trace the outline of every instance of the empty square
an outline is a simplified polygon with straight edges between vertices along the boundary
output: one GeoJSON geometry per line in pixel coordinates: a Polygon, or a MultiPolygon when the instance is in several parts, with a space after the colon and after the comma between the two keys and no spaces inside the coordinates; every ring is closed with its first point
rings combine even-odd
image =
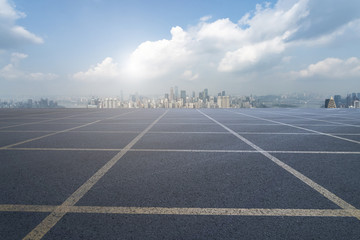
{"type": "Polygon", "coordinates": [[[19,145],[17,147],[30,148],[84,148],[107,149],[119,149],[123,148],[133,140],[138,134],[136,133],[119,133],[89,132],[78,132],[67,132],[61,133],[51,136],[19,145]]]}
{"type": "Polygon", "coordinates": [[[196,133],[192,134],[170,133],[166,134],[154,133],[147,133],[134,145],[133,149],[177,149],[212,150],[253,150],[251,147],[233,135],[229,134],[216,134],[208,133],[198,134],[196,133]]]}
{"type": "Polygon", "coordinates": [[[273,154],[278,157],[278,158],[314,181],[327,189],[336,195],[357,208],[360,208],[360,176],[359,172],[360,168],[360,154],[273,154]]]}
{"type": "Polygon", "coordinates": [[[115,152],[92,152],[88,151],[84,152],[76,151],[20,151],[11,150],[7,151],[0,151],[0,162],[1,166],[0,171],[0,204],[32,204],[59,205],[64,201],[79,187],[101,167],[115,155],[115,152]]]}
{"type": "Polygon", "coordinates": [[[359,144],[335,138],[329,136],[319,135],[307,135],[303,134],[293,135],[259,135],[243,134],[241,135],[250,141],[264,150],[273,151],[359,151],[359,144]]]}
{"type": "Polygon", "coordinates": [[[195,208],[297,208],[301,209],[314,208],[338,208],[336,205],[281,168],[259,153],[193,153],[157,152],[128,152],[76,205],[91,206],[117,206],[140,207],[172,207],[195,208]]]}

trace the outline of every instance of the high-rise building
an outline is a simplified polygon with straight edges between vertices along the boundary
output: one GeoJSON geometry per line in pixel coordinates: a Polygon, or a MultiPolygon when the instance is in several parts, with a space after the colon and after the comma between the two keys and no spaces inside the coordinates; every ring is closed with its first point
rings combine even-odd
{"type": "Polygon", "coordinates": [[[341,100],[341,96],[339,95],[335,95],[334,98],[335,103],[338,108],[340,105],[341,100]]]}
{"type": "Polygon", "coordinates": [[[174,91],[172,86],[170,89],[170,97],[169,101],[172,102],[174,99],[174,91]]]}
{"type": "Polygon", "coordinates": [[[348,94],[346,100],[346,106],[348,109],[351,105],[352,107],[352,101],[351,96],[352,95],[348,94]]]}
{"type": "Polygon", "coordinates": [[[354,108],[360,108],[360,101],[359,100],[355,100],[354,103],[354,108]]]}
{"type": "Polygon", "coordinates": [[[218,96],[217,99],[217,106],[220,108],[222,108],[222,96],[218,96]]]}
{"type": "Polygon", "coordinates": [[[199,92],[199,99],[203,100],[203,92],[199,92]]]}
{"type": "Polygon", "coordinates": [[[336,108],[336,105],[334,100],[332,96],[330,99],[326,99],[325,102],[325,108],[336,108]]]}
{"type": "Polygon", "coordinates": [[[208,89],[204,89],[203,100],[204,102],[209,101],[208,89]]]}
{"type": "Polygon", "coordinates": [[[179,96],[178,93],[179,95],[178,89],[177,85],[176,87],[175,85],[175,99],[173,100],[177,101],[179,97],[179,96]]]}
{"type": "Polygon", "coordinates": [[[181,90],[181,98],[183,101],[183,105],[187,104],[186,103],[186,91],[185,90],[181,90]]]}
{"type": "Polygon", "coordinates": [[[223,96],[222,99],[222,108],[230,108],[230,97],[228,96],[223,96]]]}
{"type": "Polygon", "coordinates": [[[222,91],[222,92],[221,96],[225,96],[225,91],[222,91]]]}

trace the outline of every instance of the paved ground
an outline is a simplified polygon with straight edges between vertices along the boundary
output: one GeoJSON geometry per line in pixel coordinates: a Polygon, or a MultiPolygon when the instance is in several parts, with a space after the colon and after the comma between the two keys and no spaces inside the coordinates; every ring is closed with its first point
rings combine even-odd
{"type": "Polygon", "coordinates": [[[258,109],[240,110],[236,109],[170,110],[139,110],[133,109],[117,110],[78,109],[29,110],[1,109],[0,117],[0,239],[247,239],[360,239],[360,111],[353,109],[323,109],[313,110],[291,109],[258,109]]]}

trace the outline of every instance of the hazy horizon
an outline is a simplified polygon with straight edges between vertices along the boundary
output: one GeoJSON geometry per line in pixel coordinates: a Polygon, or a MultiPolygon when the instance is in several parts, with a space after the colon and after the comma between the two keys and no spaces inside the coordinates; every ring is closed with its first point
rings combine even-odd
{"type": "Polygon", "coordinates": [[[181,89],[198,92],[207,87],[212,94],[222,90],[234,95],[261,95],[303,92],[331,95],[359,92],[360,66],[359,46],[360,32],[360,1],[313,0],[245,1],[148,1],[104,1],[100,0],[78,1],[52,1],[0,0],[0,97],[13,95],[42,96],[76,95],[83,96],[119,96],[121,91],[126,95],[137,92],[143,95],[159,95],[169,92],[170,87],[177,86],[181,89]]]}

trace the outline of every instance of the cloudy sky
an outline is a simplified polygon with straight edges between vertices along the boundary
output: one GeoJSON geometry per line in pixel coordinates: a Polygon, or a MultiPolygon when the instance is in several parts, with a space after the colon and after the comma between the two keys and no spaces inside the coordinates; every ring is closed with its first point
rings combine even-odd
{"type": "Polygon", "coordinates": [[[297,92],[315,92],[325,94],[360,92],[360,0],[275,0],[266,2],[250,0],[245,1],[231,0],[185,0],[179,1],[157,0],[63,0],[59,1],[37,0],[0,0],[0,97],[25,95],[30,96],[75,95],[119,96],[121,90],[126,94],[137,92],[144,94],[164,94],[172,85],[188,91],[197,91],[207,88],[212,95],[223,89],[232,94],[275,94],[297,92]]]}

